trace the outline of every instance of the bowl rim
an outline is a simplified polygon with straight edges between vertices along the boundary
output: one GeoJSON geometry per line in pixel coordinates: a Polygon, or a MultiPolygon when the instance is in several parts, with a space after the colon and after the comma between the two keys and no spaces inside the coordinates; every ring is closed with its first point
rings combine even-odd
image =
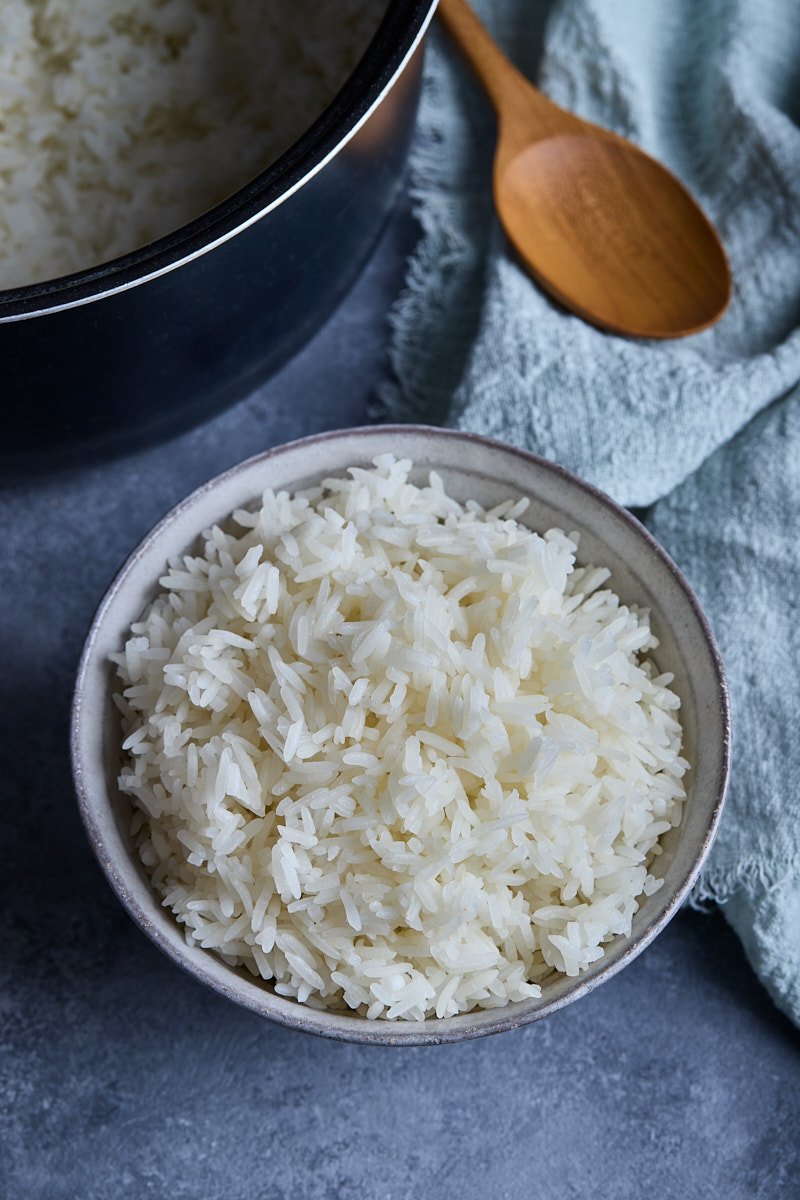
{"type": "Polygon", "coordinates": [[[707,617],[684,574],[644,525],[630,512],[604,492],[555,462],[491,437],[470,432],[411,423],[364,426],[328,431],[280,444],[240,462],[202,484],[172,508],[145,535],[117,571],[94,613],[80,658],[70,716],[70,750],[73,779],[81,820],[93,852],[114,893],[137,926],[179,967],[217,993],[277,1024],[339,1041],[369,1044],[421,1046],[465,1041],[515,1029],[548,1016],[593,990],[635,959],[669,923],[695,883],[717,833],[727,793],[731,761],[731,719],[729,695],[723,663],[707,617]],[[713,688],[722,728],[719,768],[714,799],[700,845],[663,910],[651,920],[614,960],[608,961],[587,978],[579,976],[564,994],[528,1010],[523,1005],[486,1011],[480,1025],[470,1025],[467,1012],[449,1020],[464,1023],[437,1032],[434,1019],[427,1019],[425,1029],[413,1023],[370,1021],[359,1015],[312,1008],[295,1001],[290,1009],[272,1008],[273,992],[224,985],[202,966],[194,963],[161,935],[135,896],[131,894],[115,860],[104,851],[104,840],[96,812],[112,803],[105,784],[92,788],[86,777],[81,738],[84,693],[98,635],[110,606],[124,587],[130,572],[169,526],[198,501],[237,475],[287,452],[341,439],[377,435],[419,434],[428,438],[460,440],[467,445],[489,446],[572,485],[627,524],[670,573],[681,590],[705,639],[714,671],[713,688]]]}
{"type": "Polygon", "coordinates": [[[437,7],[439,0],[390,0],[379,25],[362,56],[333,99],[309,128],[278,158],[223,201],[173,231],[134,250],[91,267],[37,283],[0,290],[0,324],[24,320],[92,303],[142,284],[178,268],[216,248],[271,212],[304,186],[346,146],[382,102],[421,43],[437,7]]]}

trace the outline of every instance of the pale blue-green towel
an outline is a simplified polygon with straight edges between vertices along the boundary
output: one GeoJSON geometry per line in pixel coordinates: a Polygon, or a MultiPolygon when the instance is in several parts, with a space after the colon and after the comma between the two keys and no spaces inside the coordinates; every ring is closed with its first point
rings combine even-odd
{"type": "Polygon", "coordinates": [[[727,665],[734,709],[734,770],[724,824],[694,899],[719,901],[776,1003],[800,1025],[800,391],[800,11],[795,0],[476,0],[475,7],[516,62],[560,103],[633,139],[667,163],[691,187],[723,233],[737,285],[732,307],[717,328],[678,343],[636,343],[600,333],[560,310],[531,283],[510,252],[492,211],[489,189],[494,119],[482,94],[440,32],[431,41],[412,183],[423,235],[409,266],[408,285],[393,314],[396,384],[385,393],[383,411],[394,418],[450,424],[513,441],[566,465],[628,505],[646,509],[646,522],[689,576],[710,616],[727,665]]]}

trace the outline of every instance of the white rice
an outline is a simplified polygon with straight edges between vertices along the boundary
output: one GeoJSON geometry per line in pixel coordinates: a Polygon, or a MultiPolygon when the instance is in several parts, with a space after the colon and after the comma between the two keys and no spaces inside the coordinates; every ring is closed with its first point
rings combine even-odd
{"type": "Polygon", "coordinates": [[[376,29],[385,6],[384,0],[338,0],[335,5],[305,0],[4,0],[0,4],[0,288],[25,285],[95,265],[152,241],[208,210],[269,165],[311,125],[346,80],[376,29]]]}
{"type": "Polygon", "coordinates": [[[509,502],[491,511],[450,499],[435,473],[422,488],[409,483],[411,464],[388,456],[303,494],[265,492],[259,508],[234,513],[229,530],[208,529],[196,554],[171,560],[158,598],[134,627],[118,662],[126,755],[119,786],[134,799],[133,835],[154,886],[185,929],[187,939],[273,983],[277,992],[319,1007],[348,1007],[375,1019],[442,1017],[537,996],[553,972],[575,976],[601,957],[610,938],[628,933],[639,903],[660,886],[650,869],[662,835],[680,822],[684,794],[678,699],[646,656],[657,646],[645,613],[627,607],[605,585],[609,571],[575,565],[579,536],[552,529],[541,536],[519,523],[527,502],[509,502]]]}

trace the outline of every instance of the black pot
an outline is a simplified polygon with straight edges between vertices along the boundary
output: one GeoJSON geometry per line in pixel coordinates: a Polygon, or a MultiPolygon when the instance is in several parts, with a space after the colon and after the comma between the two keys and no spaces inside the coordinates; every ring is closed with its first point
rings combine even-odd
{"type": "Polygon", "coordinates": [[[419,97],[424,34],[437,0],[392,0],[377,35],[339,95],[312,128],[275,164],[231,198],[173,234],[108,264],[51,282],[0,293],[0,392],[4,401],[0,459],[6,471],[60,464],[102,454],[137,449],[200,421],[238,399],[295,353],[329,316],[360,272],[393,206],[401,186],[419,97]]]}

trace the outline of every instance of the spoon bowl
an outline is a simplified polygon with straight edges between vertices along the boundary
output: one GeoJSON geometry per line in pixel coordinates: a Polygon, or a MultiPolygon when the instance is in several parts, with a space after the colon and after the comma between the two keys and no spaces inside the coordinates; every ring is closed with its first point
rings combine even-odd
{"type": "Polygon", "coordinates": [[[681,183],[645,153],[626,141],[572,132],[553,136],[527,146],[499,169],[495,179],[495,204],[510,239],[533,277],[563,305],[604,329],[645,338],[668,338],[697,332],[716,322],[730,300],[730,279],[725,254],[712,226],[681,183]]]}
{"type": "Polygon", "coordinates": [[[727,257],[716,230],[683,184],[662,165],[631,142],[571,114],[545,97],[505,58],[465,0],[439,0],[443,19],[480,77],[499,115],[499,138],[494,170],[495,206],[509,238],[532,277],[561,304],[598,327],[624,335],[645,338],[675,338],[698,332],[717,322],[727,307],[733,287],[727,257]]]}

